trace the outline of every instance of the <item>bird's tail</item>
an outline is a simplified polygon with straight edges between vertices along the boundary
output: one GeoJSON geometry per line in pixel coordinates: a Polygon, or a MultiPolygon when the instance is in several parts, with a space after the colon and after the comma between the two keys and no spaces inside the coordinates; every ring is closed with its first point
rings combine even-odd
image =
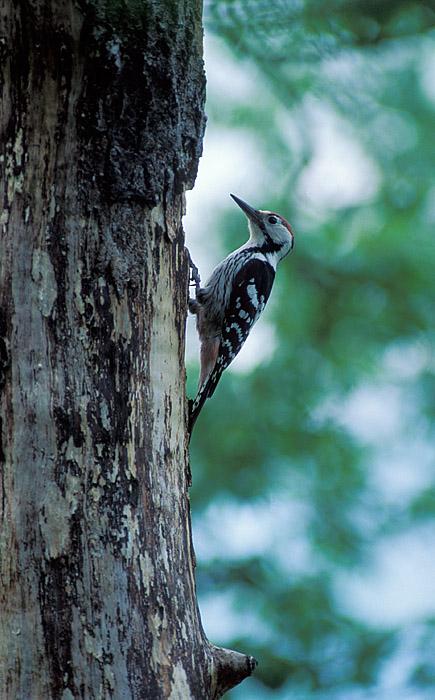
{"type": "Polygon", "coordinates": [[[200,388],[195,398],[189,400],[189,416],[188,429],[190,436],[198,416],[207,398],[210,398],[214,392],[223,370],[220,366],[216,366],[200,388]]]}

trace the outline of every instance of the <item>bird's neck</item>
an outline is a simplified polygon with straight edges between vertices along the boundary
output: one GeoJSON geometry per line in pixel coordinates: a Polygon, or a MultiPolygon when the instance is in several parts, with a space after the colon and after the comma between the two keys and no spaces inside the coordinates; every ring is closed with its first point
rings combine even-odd
{"type": "Polygon", "coordinates": [[[265,240],[264,237],[260,242],[257,238],[250,237],[250,239],[243,245],[241,249],[250,251],[252,253],[258,253],[259,257],[263,257],[273,268],[275,271],[279,261],[288,253],[288,250],[284,250],[284,246],[280,244],[265,240]]]}

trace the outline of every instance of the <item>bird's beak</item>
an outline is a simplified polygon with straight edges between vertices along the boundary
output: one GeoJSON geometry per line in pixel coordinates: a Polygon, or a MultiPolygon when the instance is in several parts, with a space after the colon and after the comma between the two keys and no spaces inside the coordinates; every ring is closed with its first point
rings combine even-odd
{"type": "Polygon", "coordinates": [[[239,198],[233,194],[229,194],[236,203],[244,212],[249,219],[257,224],[261,224],[261,219],[259,211],[255,209],[239,198]]]}

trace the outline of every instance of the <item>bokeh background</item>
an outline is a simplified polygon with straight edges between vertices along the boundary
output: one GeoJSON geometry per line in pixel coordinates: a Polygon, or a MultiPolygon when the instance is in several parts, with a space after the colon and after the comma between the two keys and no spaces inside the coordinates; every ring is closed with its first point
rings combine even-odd
{"type": "MultiPolygon", "coordinates": [[[[216,263],[247,239],[246,219],[227,195],[232,191],[256,207],[276,210],[290,220],[296,233],[295,253],[280,264],[270,303],[243,350],[198,419],[191,446],[192,499],[199,599],[205,630],[214,642],[252,654],[260,661],[257,673],[226,696],[234,700],[433,700],[435,696],[435,120],[435,3],[415,0],[205,0],[208,125],[197,184],[188,197],[185,224],[188,245],[204,281],[216,263]]],[[[192,319],[188,337],[188,393],[196,389],[198,347],[192,319]]]]}

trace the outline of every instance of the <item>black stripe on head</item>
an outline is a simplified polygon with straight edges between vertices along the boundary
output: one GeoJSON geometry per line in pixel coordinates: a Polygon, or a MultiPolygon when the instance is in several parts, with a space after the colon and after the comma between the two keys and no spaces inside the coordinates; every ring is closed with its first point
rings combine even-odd
{"type": "Polygon", "coordinates": [[[265,242],[260,248],[261,252],[277,252],[281,250],[283,246],[283,244],[274,242],[270,236],[266,231],[263,231],[265,240],[265,242]]]}

